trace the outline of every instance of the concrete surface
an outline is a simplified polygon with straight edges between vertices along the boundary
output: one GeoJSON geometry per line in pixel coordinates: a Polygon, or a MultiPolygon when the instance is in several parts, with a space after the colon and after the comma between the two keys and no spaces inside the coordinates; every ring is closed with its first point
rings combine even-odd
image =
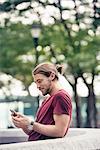
{"type": "MultiPolygon", "coordinates": [[[[100,150],[100,129],[96,129],[80,128],[70,128],[68,133],[64,138],[54,139],[39,141],[27,142],[23,142],[25,139],[25,141],[27,140],[27,136],[20,130],[13,130],[9,131],[10,129],[7,131],[2,131],[2,134],[0,130],[0,141],[2,138],[1,136],[3,135],[3,139],[5,136],[5,138],[7,142],[7,137],[9,141],[9,136],[12,137],[12,140],[14,143],[13,139],[16,139],[17,136],[17,141],[14,142],[19,142],[20,142],[20,140],[18,141],[18,134],[20,138],[21,137],[21,143],[5,144],[4,143],[0,145],[0,150],[100,150]],[[8,131],[9,133],[9,134],[7,133],[8,131]]],[[[11,139],[10,137],[10,141],[11,143],[11,139]]]]}
{"type": "Polygon", "coordinates": [[[12,129],[4,129],[0,130],[0,145],[3,144],[13,143],[17,143],[25,141],[27,141],[28,137],[21,129],[16,129],[18,128],[14,129],[16,128],[12,129]]]}

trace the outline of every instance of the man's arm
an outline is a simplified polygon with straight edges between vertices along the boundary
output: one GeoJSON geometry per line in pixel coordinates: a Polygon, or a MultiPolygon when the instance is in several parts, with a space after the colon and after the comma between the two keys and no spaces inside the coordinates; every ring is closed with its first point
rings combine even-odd
{"type": "Polygon", "coordinates": [[[43,134],[47,136],[56,137],[63,137],[65,134],[69,124],[70,117],[69,116],[65,114],[59,115],[54,114],[53,117],[54,117],[55,125],[46,125],[36,122],[34,122],[33,129],[35,131],[39,133],[43,134]]]}
{"type": "MultiPolygon", "coordinates": [[[[64,136],[69,125],[69,123],[70,117],[68,115],[64,114],[58,115],[54,114],[53,116],[55,123],[55,125],[47,125],[36,122],[34,122],[33,126],[33,130],[39,133],[43,134],[47,136],[56,137],[62,137],[64,136]]],[[[12,117],[13,123],[14,123],[16,127],[21,128],[22,128],[25,133],[28,134],[29,134],[30,131],[28,130],[29,120],[26,116],[22,115],[18,115],[20,116],[16,115],[18,116],[12,117]]]]}

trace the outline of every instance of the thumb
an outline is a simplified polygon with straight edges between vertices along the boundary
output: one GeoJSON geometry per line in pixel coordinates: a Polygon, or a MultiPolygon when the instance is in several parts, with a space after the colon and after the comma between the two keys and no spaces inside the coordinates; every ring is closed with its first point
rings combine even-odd
{"type": "Polygon", "coordinates": [[[24,115],[18,112],[17,113],[17,117],[25,118],[24,117],[24,115]]]}

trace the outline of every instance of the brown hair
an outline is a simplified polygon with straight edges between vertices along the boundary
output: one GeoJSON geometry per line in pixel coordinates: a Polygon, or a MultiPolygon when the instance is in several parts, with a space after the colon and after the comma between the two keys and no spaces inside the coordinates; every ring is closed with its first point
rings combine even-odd
{"type": "Polygon", "coordinates": [[[57,64],[56,67],[59,73],[62,74],[63,74],[64,69],[63,65],[59,64],[57,64]]]}
{"type": "Polygon", "coordinates": [[[47,62],[46,63],[42,63],[35,67],[33,71],[32,72],[33,75],[35,75],[39,73],[44,75],[48,77],[49,77],[51,73],[54,73],[55,74],[55,78],[58,79],[58,72],[56,67],[57,66],[51,63],[47,62]]]}

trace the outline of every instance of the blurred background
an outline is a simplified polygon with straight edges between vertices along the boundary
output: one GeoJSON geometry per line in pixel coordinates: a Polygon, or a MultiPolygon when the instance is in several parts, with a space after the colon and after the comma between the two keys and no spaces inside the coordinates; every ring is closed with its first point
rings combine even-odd
{"type": "Polygon", "coordinates": [[[0,129],[5,128],[13,128],[10,116],[11,115],[9,110],[13,109],[20,112],[25,114],[34,119],[36,112],[44,97],[42,97],[40,92],[38,91],[34,82],[32,78],[32,69],[39,63],[46,61],[50,61],[56,64],[63,64],[65,69],[63,78],[61,80],[62,85],[63,85],[72,97],[73,111],[71,127],[81,127],[100,128],[100,4],[98,0],[32,0],[0,0],[0,129]]]}

